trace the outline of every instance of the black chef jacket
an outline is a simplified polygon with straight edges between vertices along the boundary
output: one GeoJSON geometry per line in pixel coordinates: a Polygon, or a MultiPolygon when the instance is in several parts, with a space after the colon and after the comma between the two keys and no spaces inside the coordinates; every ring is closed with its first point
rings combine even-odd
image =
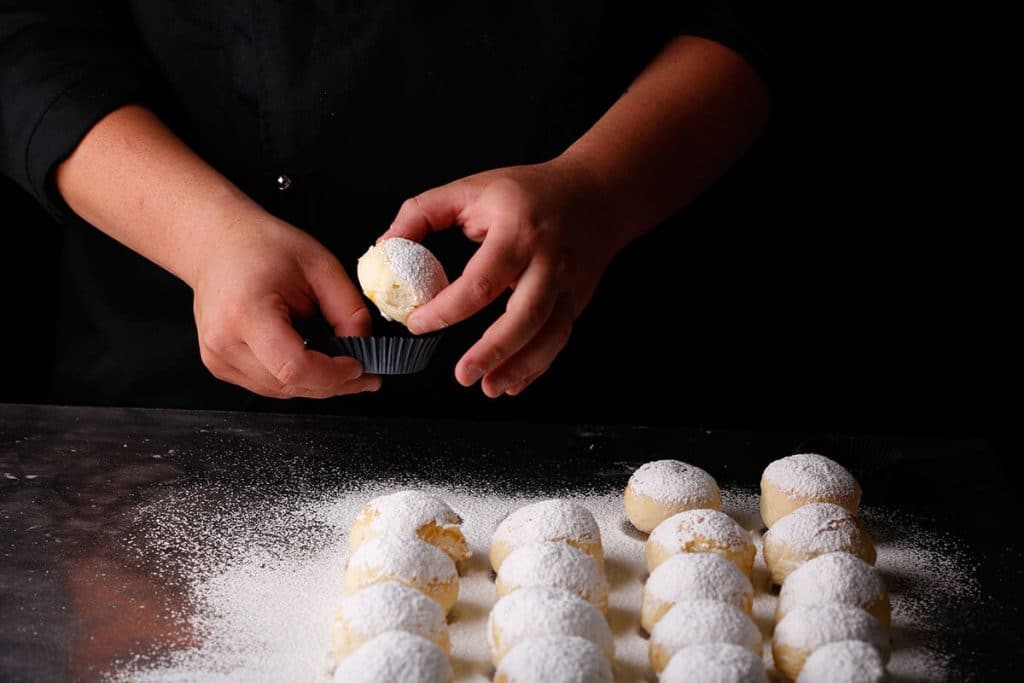
{"type": "MultiPolygon", "coordinates": [[[[771,70],[764,38],[755,33],[741,3],[587,2],[361,2],[261,0],[124,0],[1,0],[0,5],[0,127],[3,169],[64,225],[54,402],[240,409],[287,406],[259,399],[210,375],[200,363],[189,288],[169,274],[76,218],[53,189],[52,172],[100,117],[129,102],[141,102],[150,107],[200,155],[270,211],[315,235],[353,273],[355,260],[388,225],[403,198],[481,170],[550,159],[583,133],[609,106],[664,43],[677,34],[701,35],[731,46],[764,73],[771,70]]],[[[425,376],[388,382],[378,396],[336,398],[340,410],[356,413],[407,397],[409,404],[395,411],[412,413],[453,386],[452,365],[489,321],[485,315],[452,330],[425,376]]],[[[453,231],[430,242],[454,276],[470,252],[465,239],[453,231]]]]}

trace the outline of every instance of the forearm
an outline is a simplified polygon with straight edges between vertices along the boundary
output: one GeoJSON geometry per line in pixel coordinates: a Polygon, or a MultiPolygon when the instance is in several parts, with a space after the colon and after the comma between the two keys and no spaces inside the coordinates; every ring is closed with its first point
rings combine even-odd
{"type": "Polygon", "coordinates": [[[556,160],[585,170],[595,181],[605,212],[613,218],[622,245],[651,229],[694,198],[716,179],[748,148],[758,134],[771,106],[767,90],[751,66],[734,51],[709,40],[687,36],[676,38],[656,57],[601,119],[556,160]]]}
{"type": "Polygon", "coordinates": [[[194,268],[204,247],[216,231],[223,230],[242,217],[259,210],[257,205],[228,180],[195,154],[154,115],[143,107],[132,105],[113,111],[93,127],[70,156],[56,168],[55,179],[57,188],[71,209],[95,227],[169,271],[191,286],[195,279],[194,268]]]}

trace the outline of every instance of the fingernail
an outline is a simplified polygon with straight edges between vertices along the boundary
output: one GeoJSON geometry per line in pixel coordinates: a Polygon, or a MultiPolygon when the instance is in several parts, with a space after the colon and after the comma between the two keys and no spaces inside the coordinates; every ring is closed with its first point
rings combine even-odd
{"type": "Polygon", "coordinates": [[[411,317],[407,319],[407,329],[414,334],[420,334],[426,331],[426,326],[416,317],[411,317]]]}
{"type": "Polygon", "coordinates": [[[474,365],[469,365],[465,367],[465,372],[467,380],[467,384],[472,384],[478,381],[484,374],[484,370],[474,365]]]}

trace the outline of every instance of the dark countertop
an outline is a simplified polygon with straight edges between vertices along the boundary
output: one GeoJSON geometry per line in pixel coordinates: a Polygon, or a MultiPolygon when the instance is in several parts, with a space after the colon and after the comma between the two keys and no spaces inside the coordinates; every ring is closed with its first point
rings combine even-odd
{"type": "Polygon", "coordinates": [[[1024,648],[1021,625],[1022,546],[1017,529],[1016,487],[986,440],[901,438],[827,434],[751,433],[621,425],[546,425],[445,421],[424,421],[131,409],[107,409],[0,404],[0,681],[81,681],[101,679],[114,663],[157,641],[170,648],[184,636],[175,632],[173,620],[158,618],[172,598],[159,581],[135,582],[132,573],[147,570],[123,553],[123,519],[167,488],[209,482],[264,499],[358,480],[362,477],[405,476],[436,483],[451,481],[532,493],[570,489],[623,487],[633,467],[651,459],[674,457],[713,469],[720,484],[755,490],[764,463],[786,454],[814,450],[844,462],[863,484],[866,502],[897,508],[922,525],[945,532],[976,561],[980,598],[964,613],[950,614],[943,649],[951,654],[951,680],[1017,680],[1024,648]],[[142,597],[150,601],[154,617],[143,620],[123,606],[142,597]]]}

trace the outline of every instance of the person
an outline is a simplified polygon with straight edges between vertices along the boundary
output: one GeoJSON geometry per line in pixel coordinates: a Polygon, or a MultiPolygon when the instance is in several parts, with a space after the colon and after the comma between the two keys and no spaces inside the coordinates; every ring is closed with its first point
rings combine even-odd
{"type": "Polygon", "coordinates": [[[459,353],[453,377],[491,397],[519,395],[552,367],[616,254],[662,224],[716,181],[755,141],[771,109],[769,44],[746,3],[713,1],[672,8],[661,3],[525,3],[501,10],[457,2],[427,8],[399,3],[308,3],[92,2],[5,0],[0,5],[0,114],[4,173],[25,188],[64,226],[53,401],[80,404],[222,407],[281,406],[278,399],[346,397],[343,410],[357,410],[356,397],[388,386],[387,378],[364,374],[357,360],[307,351],[294,323],[320,312],[339,336],[371,334],[374,318],[353,278],[355,258],[376,238],[399,236],[439,244],[446,265],[463,259],[449,286],[408,320],[414,334],[449,329],[459,353]]]}

